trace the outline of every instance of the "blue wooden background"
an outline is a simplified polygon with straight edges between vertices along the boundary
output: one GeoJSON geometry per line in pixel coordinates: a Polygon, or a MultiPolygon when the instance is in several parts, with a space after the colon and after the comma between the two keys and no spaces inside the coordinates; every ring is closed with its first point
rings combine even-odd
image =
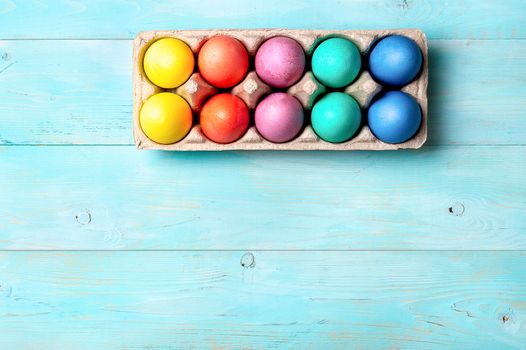
{"type": "Polygon", "coordinates": [[[490,1],[376,1],[235,0],[133,1],[49,1],[9,0],[0,3],[0,349],[408,349],[526,349],[526,3],[522,0],[490,1]],[[350,29],[418,27],[430,38],[429,143],[417,151],[328,153],[314,152],[281,152],[173,153],[137,151],[132,144],[131,117],[131,40],[138,31],[153,29],[218,28],[258,28],[263,27],[350,29]]]}

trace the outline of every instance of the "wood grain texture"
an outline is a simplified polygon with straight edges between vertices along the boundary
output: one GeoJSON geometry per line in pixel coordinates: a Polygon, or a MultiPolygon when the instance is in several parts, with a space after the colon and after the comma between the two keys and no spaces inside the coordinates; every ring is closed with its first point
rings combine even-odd
{"type": "Polygon", "coordinates": [[[526,342],[526,257],[524,252],[316,252],[254,252],[234,251],[228,252],[0,252],[0,304],[0,348],[7,349],[190,349],[196,348],[245,349],[523,349],[526,342]]]}
{"type": "Polygon", "coordinates": [[[297,0],[281,1],[277,0],[257,1],[232,0],[216,1],[171,0],[115,1],[94,0],[86,1],[41,1],[14,0],[0,2],[0,39],[36,38],[133,38],[137,32],[143,30],[217,28],[261,28],[274,27],[328,29],[372,29],[414,27],[424,30],[430,38],[451,39],[465,38],[472,39],[505,39],[526,37],[526,11],[523,0],[484,1],[468,0],[463,1],[431,0],[420,1],[404,0],[317,1],[313,0],[301,1],[297,0]]]}
{"type": "Polygon", "coordinates": [[[526,249],[526,205],[525,201],[526,153],[523,146],[479,147],[437,146],[414,151],[359,152],[255,152],[191,153],[137,151],[133,146],[113,147],[6,147],[0,148],[0,228],[2,249],[347,249],[461,249],[526,249]]]}
{"type": "Polygon", "coordinates": [[[526,8],[523,0],[491,1],[371,0],[349,1],[178,1],[162,0],[124,1],[42,1],[0,1],[0,40],[0,56],[0,183],[0,309],[0,349],[242,349],[526,349],[526,186],[525,117],[526,103],[526,8]],[[430,40],[429,143],[423,150],[378,153],[246,152],[173,154],[136,151],[131,145],[131,40],[139,30],[211,28],[251,28],[262,27],[360,29],[420,27],[430,40]],[[13,249],[109,249],[114,251],[20,252],[13,249]]]}
{"type": "MultiPolygon", "coordinates": [[[[131,41],[84,41],[0,41],[0,111],[0,126],[0,144],[133,144],[132,132],[131,41]]],[[[428,144],[525,144],[526,128],[524,113],[526,109],[526,85],[522,79],[526,74],[526,41],[450,41],[430,40],[429,51],[430,68],[428,144]],[[484,64],[472,64],[479,61],[484,64]]]]}

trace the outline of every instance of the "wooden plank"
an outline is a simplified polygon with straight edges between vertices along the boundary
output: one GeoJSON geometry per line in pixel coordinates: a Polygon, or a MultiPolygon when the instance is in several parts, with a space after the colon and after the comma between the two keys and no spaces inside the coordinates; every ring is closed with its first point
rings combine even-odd
{"type": "Polygon", "coordinates": [[[521,349],[526,342],[526,254],[521,252],[253,252],[250,258],[241,251],[228,252],[13,252],[0,254],[0,300],[2,307],[0,314],[0,346],[4,349],[175,349],[205,348],[230,349],[446,349],[521,349]]]}
{"type": "Polygon", "coordinates": [[[337,29],[367,29],[415,27],[423,29],[431,38],[446,39],[468,38],[473,39],[505,39],[526,37],[526,12],[523,0],[487,1],[483,3],[475,0],[459,1],[430,1],[386,0],[336,1],[322,2],[313,0],[307,1],[288,1],[270,0],[257,2],[240,0],[208,1],[172,1],[168,0],[114,1],[95,0],[82,2],[65,0],[49,2],[14,0],[4,3],[0,8],[0,38],[16,39],[23,38],[132,38],[138,31],[162,29],[233,28],[264,28],[271,27],[337,29]]]}
{"type": "Polygon", "coordinates": [[[131,42],[125,41],[2,41],[0,45],[0,85],[0,125],[10,126],[0,128],[0,143],[5,144],[36,144],[41,143],[62,144],[66,143],[75,144],[115,144],[132,142],[132,109],[131,42]]]}
{"type": "Polygon", "coordinates": [[[55,147],[0,147],[0,249],[284,249],[370,249],[497,249],[526,250],[526,205],[525,201],[526,155],[524,146],[479,147],[435,146],[416,151],[358,152],[350,153],[326,152],[263,152],[183,153],[138,151],[132,146],[115,147],[93,146],[55,147]]]}
{"type": "MultiPolygon", "coordinates": [[[[131,42],[127,41],[0,41],[0,107],[0,125],[9,126],[0,128],[0,144],[132,144],[131,42]]],[[[522,78],[526,73],[526,41],[430,41],[429,135],[428,142],[434,144],[525,144],[526,134],[524,111],[526,107],[526,87],[522,78]],[[482,60],[485,64],[473,64],[482,60]]]]}

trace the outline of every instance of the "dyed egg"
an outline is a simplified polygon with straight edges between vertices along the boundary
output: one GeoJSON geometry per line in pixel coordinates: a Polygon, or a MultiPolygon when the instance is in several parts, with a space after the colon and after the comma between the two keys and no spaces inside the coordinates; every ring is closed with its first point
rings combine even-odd
{"type": "Polygon", "coordinates": [[[178,142],[187,135],[192,126],[192,112],[190,107],[186,101],[179,95],[167,92],[157,94],[153,95],[144,102],[139,113],[139,121],[141,128],[148,138],[155,142],[162,144],[170,144],[178,142]]]}
{"type": "Polygon", "coordinates": [[[315,77],[324,85],[334,88],[340,88],[349,85],[357,76],[360,71],[361,65],[361,58],[360,53],[356,45],[349,40],[342,38],[331,38],[324,41],[316,47],[312,56],[312,70],[315,77]]]}
{"type": "Polygon", "coordinates": [[[248,71],[249,59],[248,54],[246,49],[240,41],[234,38],[228,36],[220,35],[207,40],[200,50],[198,56],[198,65],[201,76],[212,85],[219,88],[230,88],[237,84],[244,78],[248,71]]]}
{"type": "Polygon", "coordinates": [[[301,77],[305,68],[305,55],[303,49],[299,43],[290,38],[282,36],[278,36],[269,39],[262,44],[257,51],[255,59],[255,66],[257,75],[266,83],[271,86],[277,88],[285,88],[290,86],[297,82],[301,77]]]}
{"type": "Polygon", "coordinates": [[[369,57],[369,67],[372,77],[379,82],[386,85],[397,86],[397,87],[405,85],[412,81],[416,77],[420,70],[422,65],[422,54],[417,44],[412,40],[404,36],[398,35],[393,35],[381,39],[373,48],[369,57]]]}
{"type": "Polygon", "coordinates": [[[371,105],[368,111],[368,121],[369,127],[375,136],[382,141],[388,143],[401,143],[406,141],[415,135],[419,128],[422,120],[421,110],[415,99],[411,96],[403,92],[397,91],[389,91],[371,105]]]}
{"type": "Polygon", "coordinates": [[[333,92],[324,96],[313,106],[311,117],[311,121],[313,129],[319,137],[328,142],[335,143],[345,142],[351,138],[357,131],[361,124],[361,111],[359,105],[354,98],[344,93],[338,92],[333,92]]]}
{"type": "Polygon", "coordinates": [[[255,111],[255,124],[258,131],[264,138],[272,142],[279,143],[287,142],[295,138],[303,127],[304,119],[303,109],[299,101],[292,96],[282,92],[278,92],[269,95],[259,103],[255,111]]]}
{"type": "Polygon", "coordinates": [[[178,87],[184,83],[189,78],[193,71],[194,67],[194,56],[189,46],[181,40],[173,38],[164,38],[156,41],[146,50],[143,61],[143,66],[145,74],[152,83],[160,87],[169,89],[178,87]]]}
{"type": "Polygon", "coordinates": [[[224,93],[213,96],[205,103],[200,113],[200,123],[201,129],[207,138],[215,142],[224,144],[234,142],[244,135],[249,126],[249,110],[241,99],[231,94],[224,93]]]}

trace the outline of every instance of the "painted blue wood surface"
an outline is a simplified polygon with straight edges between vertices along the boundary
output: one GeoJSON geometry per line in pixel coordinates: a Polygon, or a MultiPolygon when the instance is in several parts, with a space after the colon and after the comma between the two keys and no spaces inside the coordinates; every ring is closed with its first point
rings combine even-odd
{"type": "Polygon", "coordinates": [[[482,249],[526,250],[525,187],[526,157],[523,146],[461,146],[429,146],[417,151],[369,152],[259,152],[181,153],[138,151],[132,146],[114,147],[15,147],[0,148],[0,184],[0,213],[5,219],[0,221],[1,249],[274,249],[374,250],[379,249],[450,249],[459,250],[482,249]],[[76,216],[87,217],[92,221],[87,224],[76,216]]]}
{"type": "Polygon", "coordinates": [[[387,349],[526,349],[525,249],[526,215],[526,114],[526,7],[523,0],[482,1],[224,1],[225,8],[212,1],[15,1],[0,1],[0,65],[0,349],[387,349]],[[430,39],[430,143],[418,151],[333,153],[295,152],[168,153],[136,151],[131,144],[131,39],[139,30],[212,27],[233,28],[267,27],[361,29],[395,27],[420,27],[430,39]]]}
{"type": "Polygon", "coordinates": [[[476,0],[450,1],[420,0],[362,0],[358,1],[318,0],[275,0],[257,1],[235,0],[209,1],[181,0],[145,0],[137,1],[115,0],[85,0],[81,1],[61,0],[45,1],[29,0],[13,0],[0,3],[0,13],[2,21],[0,28],[0,39],[37,38],[82,38],[133,38],[137,32],[144,30],[205,28],[264,28],[271,27],[337,29],[368,29],[417,27],[425,31],[431,39],[513,39],[526,37],[526,19],[523,0],[480,1],[476,0]]]}
{"type": "Polygon", "coordinates": [[[526,254],[518,252],[255,252],[248,258],[244,251],[214,252],[8,252],[0,254],[0,306],[0,348],[9,349],[282,349],[523,349],[526,342],[526,254]]]}

